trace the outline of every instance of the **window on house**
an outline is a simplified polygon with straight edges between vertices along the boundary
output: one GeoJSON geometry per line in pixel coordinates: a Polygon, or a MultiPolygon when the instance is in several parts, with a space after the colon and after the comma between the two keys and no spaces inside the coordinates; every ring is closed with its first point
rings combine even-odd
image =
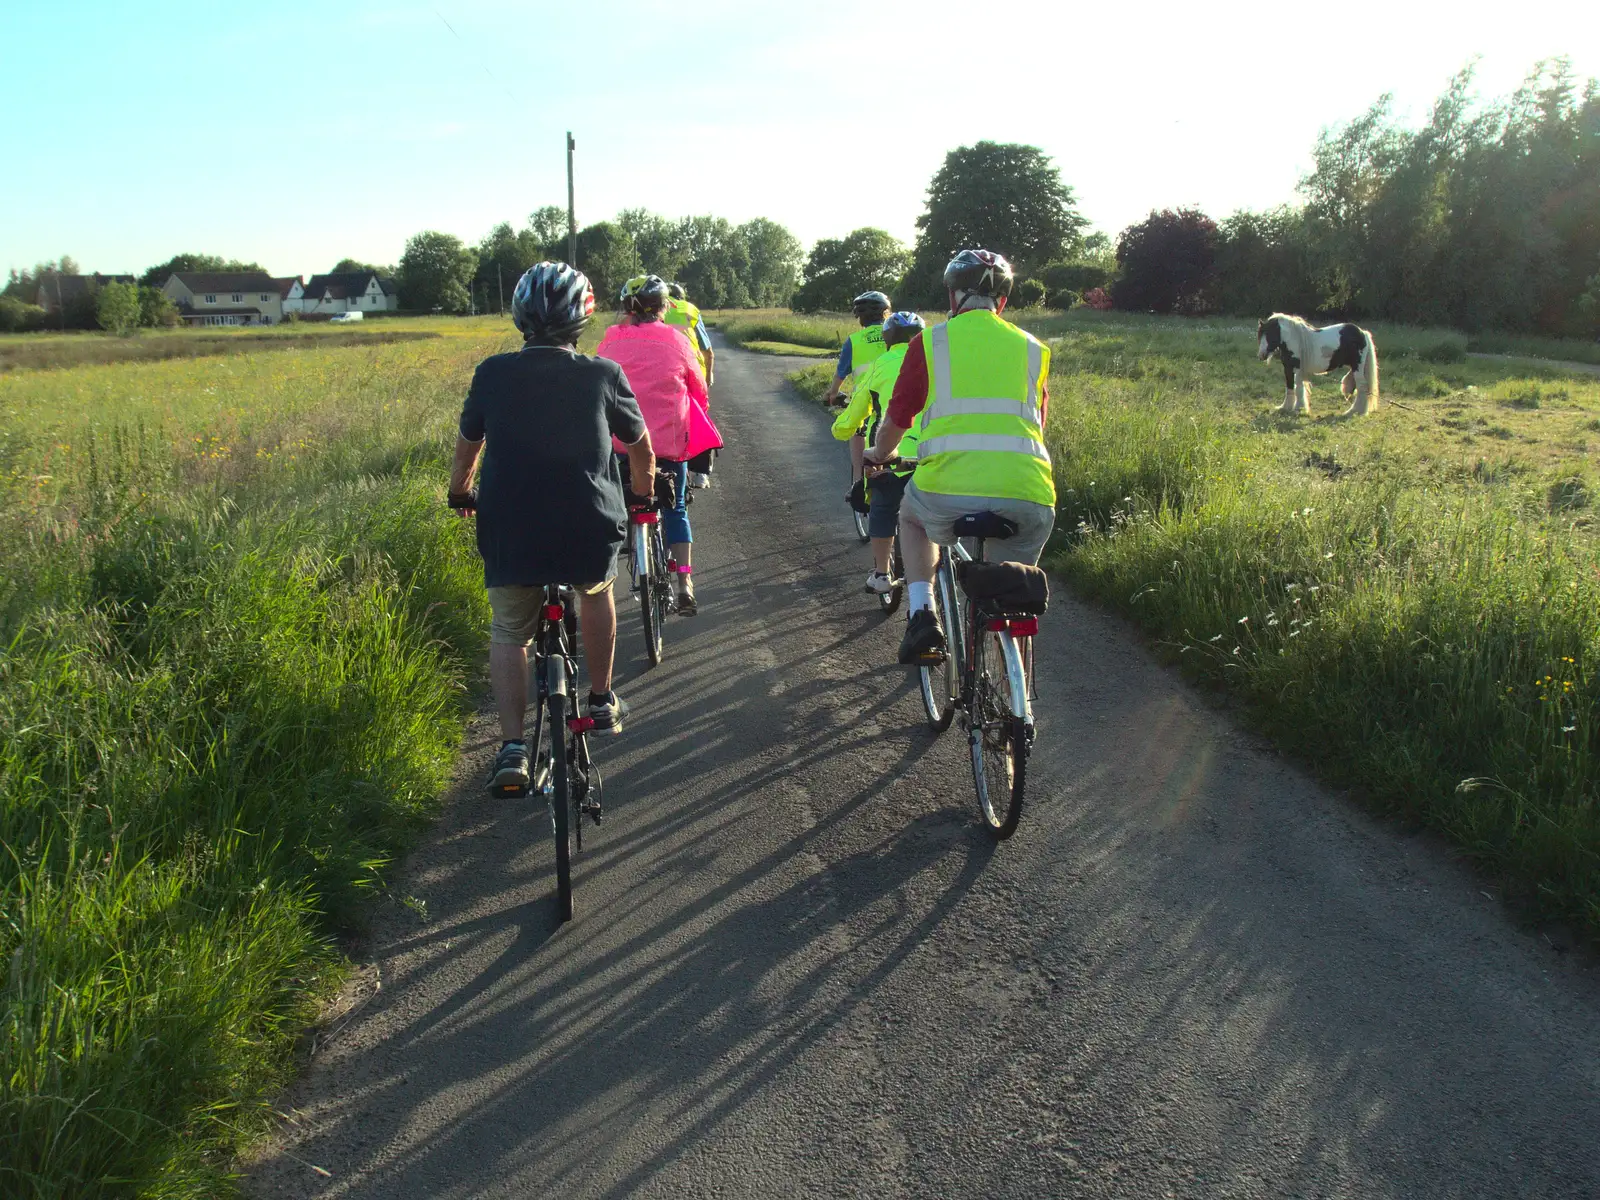
{"type": "Polygon", "coordinates": [[[204,296],[204,302],[208,304],[216,304],[216,296],[213,294],[208,294],[204,296]]]}
{"type": "Polygon", "coordinates": [[[264,301],[268,301],[271,299],[270,295],[266,293],[262,293],[260,296],[260,300],[264,301]]]}
{"type": "Polygon", "coordinates": [[[231,297],[232,303],[238,303],[242,302],[242,294],[238,293],[234,293],[231,297]]]}

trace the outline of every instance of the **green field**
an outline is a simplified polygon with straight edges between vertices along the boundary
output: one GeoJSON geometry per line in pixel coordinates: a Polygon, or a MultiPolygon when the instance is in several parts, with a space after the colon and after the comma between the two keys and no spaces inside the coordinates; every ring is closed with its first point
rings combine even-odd
{"type": "MultiPolygon", "coordinates": [[[[1462,334],[1376,326],[1385,406],[1371,417],[1345,420],[1335,378],[1314,381],[1311,419],[1280,416],[1281,368],[1255,360],[1254,324],[1077,312],[1020,318],[1054,346],[1049,427],[1061,508],[1052,564],[1085,594],[1136,619],[1185,668],[1236,695],[1262,728],[1375,808],[1442,833],[1531,910],[1600,931],[1600,790],[1595,667],[1600,661],[1600,552],[1592,446],[1600,443],[1600,378],[1536,364],[1465,359],[1462,334]]],[[[820,396],[830,372],[824,364],[796,373],[802,391],[820,396]]]]}
{"type": "Polygon", "coordinates": [[[340,974],[330,935],[358,923],[364,902],[385,888],[386,867],[426,822],[457,752],[467,668],[475,663],[485,619],[481,571],[467,526],[440,503],[450,425],[475,362],[515,339],[504,319],[392,322],[386,328],[436,334],[424,340],[332,342],[277,352],[0,374],[0,628],[6,648],[0,662],[0,957],[8,966],[0,1008],[0,1193],[9,1197],[222,1196],[231,1151],[260,1126],[291,1064],[292,1045],[340,974]]]}

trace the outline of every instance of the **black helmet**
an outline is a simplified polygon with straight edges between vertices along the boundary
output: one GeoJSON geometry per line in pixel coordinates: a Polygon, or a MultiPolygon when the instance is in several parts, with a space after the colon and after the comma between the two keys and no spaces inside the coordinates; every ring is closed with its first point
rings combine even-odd
{"type": "Polygon", "coordinates": [[[660,277],[652,274],[633,277],[626,282],[620,295],[623,311],[629,313],[659,313],[666,307],[668,288],[666,282],[660,277]]]}
{"type": "Polygon", "coordinates": [[[887,295],[880,291],[873,290],[858,295],[852,302],[852,312],[858,317],[865,315],[880,315],[888,312],[892,307],[891,301],[887,295]]]}
{"type": "Polygon", "coordinates": [[[687,301],[687,295],[685,287],[680,283],[676,282],[672,282],[668,284],[669,295],[674,299],[687,301]]]}
{"type": "Polygon", "coordinates": [[[947,265],[943,278],[945,287],[956,296],[953,308],[959,310],[960,303],[966,296],[975,295],[994,298],[1009,296],[1014,280],[1014,272],[1009,262],[999,253],[981,250],[961,250],[947,265]]]}
{"type": "Polygon", "coordinates": [[[539,338],[559,342],[574,342],[593,314],[595,306],[592,288],[586,276],[564,262],[543,261],[528,269],[514,287],[512,313],[514,324],[528,338],[539,338]]]}

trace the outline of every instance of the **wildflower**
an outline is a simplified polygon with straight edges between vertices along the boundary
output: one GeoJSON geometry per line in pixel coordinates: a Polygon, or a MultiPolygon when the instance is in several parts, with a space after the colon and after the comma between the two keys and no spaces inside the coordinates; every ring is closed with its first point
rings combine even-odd
{"type": "Polygon", "coordinates": [[[1325,552],[1323,556],[1325,560],[1332,559],[1334,556],[1332,551],[1325,552]]]}
{"type": "Polygon", "coordinates": [[[1295,591],[1300,589],[1300,585],[1296,583],[1289,583],[1285,585],[1285,591],[1295,591]]]}
{"type": "Polygon", "coordinates": [[[1238,619],[1236,623],[1240,625],[1244,625],[1248,623],[1249,618],[1247,615],[1238,619]]]}
{"type": "Polygon", "coordinates": [[[1208,640],[1213,643],[1220,641],[1225,634],[1219,633],[1208,640]]]}

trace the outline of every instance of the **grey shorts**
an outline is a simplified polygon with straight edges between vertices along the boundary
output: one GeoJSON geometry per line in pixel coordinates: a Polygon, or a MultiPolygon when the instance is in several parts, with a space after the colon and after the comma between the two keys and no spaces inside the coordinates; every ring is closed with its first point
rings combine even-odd
{"type": "MultiPolygon", "coordinates": [[[[530,645],[536,633],[545,590],[542,586],[501,586],[486,588],[492,615],[490,634],[490,643],[526,646],[530,645]]],[[[575,590],[584,595],[599,595],[611,587],[614,581],[614,576],[596,584],[580,586],[575,590]]]]}
{"type": "Polygon", "coordinates": [[[940,545],[950,545],[955,541],[954,522],[963,516],[986,511],[1008,518],[1018,525],[1018,533],[1010,539],[986,541],[986,557],[991,561],[1014,562],[1036,565],[1053,528],[1055,513],[1052,506],[1014,499],[956,496],[919,490],[914,480],[905,490],[901,506],[901,520],[911,519],[925,530],[931,541],[940,545]]]}

